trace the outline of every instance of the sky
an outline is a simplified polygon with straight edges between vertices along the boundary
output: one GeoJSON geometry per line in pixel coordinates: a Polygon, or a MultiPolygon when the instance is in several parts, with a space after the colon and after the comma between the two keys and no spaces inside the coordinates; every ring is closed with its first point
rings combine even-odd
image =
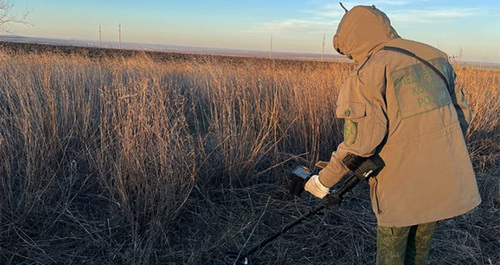
{"type": "MultiPolygon", "coordinates": [[[[98,41],[100,25],[102,41],[118,41],[118,25],[121,24],[122,42],[127,42],[214,48],[224,48],[259,51],[269,51],[272,42],[272,51],[321,53],[325,37],[325,53],[336,54],[332,46],[332,39],[341,18],[344,12],[337,1],[313,0],[212,0],[208,1],[196,0],[40,0],[10,0],[12,14],[18,16],[28,11],[27,21],[32,25],[12,24],[8,26],[9,34],[23,36],[98,41]]],[[[484,63],[500,63],[500,0],[438,0],[359,0],[342,2],[347,9],[357,5],[374,5],[388,15],[393,26],[401,37],[426,43],[462,60],[484,63]]]]}

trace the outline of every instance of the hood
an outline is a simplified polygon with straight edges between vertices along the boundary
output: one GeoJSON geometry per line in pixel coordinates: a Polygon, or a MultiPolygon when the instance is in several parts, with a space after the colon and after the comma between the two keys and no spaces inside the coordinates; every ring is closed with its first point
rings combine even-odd
{"type": "Polygon", "coordinates": [[[334,49],[341,54],[346,55],[358,63],[364,61],[370,55],[385,43],[392,39],[399,38],[398,34],[391,26],[389,18],[384,13],[373,6],[357,6],[345,13],[339,24],[338,28],[333,40],[334,49]]]}

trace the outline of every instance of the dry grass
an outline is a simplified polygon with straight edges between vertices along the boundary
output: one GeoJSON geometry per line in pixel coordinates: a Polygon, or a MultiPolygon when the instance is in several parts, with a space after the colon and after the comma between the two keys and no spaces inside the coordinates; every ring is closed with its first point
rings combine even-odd
{"type": "MultiPolygon", "coordinates": [[[[332,63],[234,59],[201,56],[188,60],[164,61],[148,54],[94,58],[87,55],[42,53],[26,54],[0,51],[0,189],[0,264],[209,264],[211,256],[218,251],[247,249],[319,203],[315,198],[305,195],[298,199],[288,195],[286,171],[298,164],[311,166],[319,159],[326,160],[340,140],[341,123],[334,117],[337,92],[350,70],[350,65],[332,63]]],[[[436,233],[431,261],[438,264],[493,264],[499,260],[499,171],[500,129],[499,72],[465,68],[456,70],[475,114],[468,140],[484,203],[470,214],[442,222],[436,233]]],[[[373,264],[375,249],[375,220],[372,214],[366,184],[353,191],[341,206],[328,209],[326,214],[313,217],[252,256],[255,264],[373,264]]]]}

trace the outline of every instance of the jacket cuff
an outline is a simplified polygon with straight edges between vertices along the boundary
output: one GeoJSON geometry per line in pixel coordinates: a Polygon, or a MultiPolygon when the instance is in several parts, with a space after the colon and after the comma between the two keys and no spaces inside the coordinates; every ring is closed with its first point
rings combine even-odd
{"type": "Polygon", "coordinates": [[[326,167],[322,170],[319,173],[319,179],[320,183],[329,188],[333,186],[342,179],[343,176],[349,172],[349,169],[342,163],[336,159],[335,159],[333,155],[332,158],[327,167],[326,167]]]}

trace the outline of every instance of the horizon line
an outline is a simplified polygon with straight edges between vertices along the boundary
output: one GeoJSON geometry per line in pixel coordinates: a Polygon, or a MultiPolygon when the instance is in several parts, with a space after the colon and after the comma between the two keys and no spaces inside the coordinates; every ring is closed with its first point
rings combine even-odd
{"type": "MultiPolygon", "coordinates": [[[[121,42],[121,48],[119,41],[101,41],[101,44],[106,43],[112,45],[99,45],[99,40],[90,40],[71,38],[34,37],[18,35],[6,35],[4,34],[0,36],[0,41],[20,43],[47,45],[56,45],[95,48],[123,49],[140,50],[159,52],[172,52],[192,54],[229,56],[248,57],[269,58],[269,50],[253,50],[233,48],[209,47],[182,45],[150,43],[132,42],[121,42]]],[[[322,54],[325,62],[342,62],[351,63],[353,62],[344,56],[330,53],[306,52],[272,50],[272,53],[280,55],[272,59],[281,59],[314,60],[321,61],[322,54]]],[[[481,61],[459,59],[458,62],[463,62],[476,67],[491,66],[486,69],[500,70],[500,62],[479,62],[481,61]]],[[[450,60],[453,56],[448,56],[450,60]]]]}

